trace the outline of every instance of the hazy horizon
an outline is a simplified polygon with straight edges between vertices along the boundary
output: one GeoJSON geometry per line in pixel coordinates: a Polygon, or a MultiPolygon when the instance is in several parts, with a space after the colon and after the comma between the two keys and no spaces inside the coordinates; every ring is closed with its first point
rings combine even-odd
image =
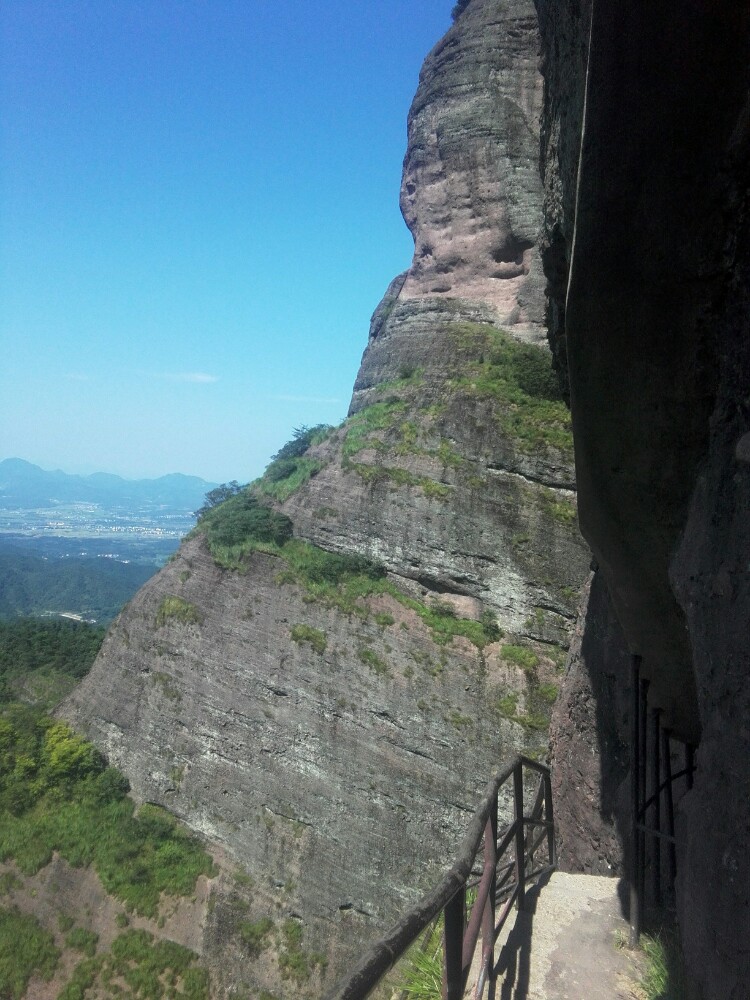
{"type": "Polygon", "coordinates": [[[118,473],[114,473],[108,468],[93,468],[83,471],[71,468],[63,468],[59,465],[45,466],[19,455],[8,455],[0,457],[0,465],[6,461],[23,461],[39,468],[48,473],[62,472],[67,475],[86,477],[99,474],[114,475],[125,480],[130,481],[157,479],[172,475],[181,475],[194,478],[198,478],[210,484],[215,483],[215,480],[206,480],[205,477],[196,476],[192,473],[178,469],[174,469],[156,476],[122,476],[118,473]]]}
{"type": "Polygon", "coordinates": [[[272,5],[165,0],[148,7],[113,2],[9,0],[0,11],[3,170],[0,252],[5,301],[0,324],[5,362],[0,380],[0,453],[82,476],[101,470],[137,480],[177,472],[215,482],[253,479],[299,424],[336,423],[344,417],[373,311],[391,279],[410,264],[413,243],[397,208],[401,165],[406,146],[406,117],[424,57],[450,25],[450,1],[386,0],[376,8],[330,0],[311,6],[285,0],[272,5]]]}

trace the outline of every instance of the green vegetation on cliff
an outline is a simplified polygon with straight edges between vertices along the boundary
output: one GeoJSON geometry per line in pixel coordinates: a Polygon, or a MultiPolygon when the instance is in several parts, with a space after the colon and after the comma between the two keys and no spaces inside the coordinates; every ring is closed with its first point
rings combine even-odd
{"type": "Polygon", "coordinates": [[[364,449],[382,450],[385,446],[378,438],[373,436],[377,432],[386,431],[398,423],[406,409],[406,403],[402,401],[387,401],[375,403],[362,409],[347,420],[344,425],[346,432],[342,450],[343,465],[345,469],[353,456],[364,449]]]}
{"type": "Polygon", "coordinates": [[[292,439],[285,444],[272,458],[262,477],[251,485],[257,493],[271,497],[279,502],[286,500],[323,467],[323,461],[304,455],[309,448],[324,441],[332,429],[329,425],[320,424],[312,427],[302,426],[294,430],[292,439]]]}
{"type": "Polygon", "coordinates": [[[44,930],[33,916],[20,913],[17,909],[0,908],[0,996],[5,1000],[19,1000],[25,993],[30,979],[34,975],[47,982],[53,977],[61,953],[55,946],[52,934],[44,930]]]}
{"type": "Polygon", "coordinates": [[[156,620],[157,627],[162,627],[171,621],[180,622],[186,624],[198,624],[200,620],[200,615],[197,608],[191,603],[178,596],[168,595],[162,601],[157,609],[156,620]]]}
{"type": "Polygon", "coordinates": [[[103,641],[105,630],[85,623],[72,621],[47,621],[35,619],[18,619],[0,623],[0,703],[21,699],[30,700],[50,708],[70,691],[77,681],[87,673],[103,641]]]}
{"type": "Polygon", "coordinates": [[[503,332],[483,324],[464,322],[455,325],[455,337],[462,351],[475,359],[468,362],[463,376],[453,382],[454,386],[472,395],[494,399],[500,405],[499,419],[501,430],[523,450],[535,451],[545,447],[551,447],[572,455],[572,432],[570,414],[562,396],[549,351],[536,345],[520,342],[503,332]]]}
{"type": "Polygon", "coordinates": [[[254,484],[254,488],[261,494],[269,496],[279,502],[283,502],[323,468],[323,463],[316,459],[303,456],[298,458],[291,458],[274,461],[266,470],[263,476],[254,484]]]}
{"type": "Polygon", "coordinates": [[[98,750],[63,723],[25,706],[10,705],[0,714],[0,810],[4,816],[0,831],[0,861],[14,859],[22,872],[31,875],[50,862],[54,850],[75,866],[93,865],[107,891],[122,900],[128,908],[152,917],[157,911],[161,892],[179,895],[192,894],[198,875],[212,872],[212,862],[195,838],[182,829],[163,809],[145,804],[135,816],[135,804],[127,797],[128,781],[116,770],[108,767],[98,750]]]}
{"type": "Polygon", "coordinates": [[[69,982],[58,996],[58,1000],[83,1000],[87,991],[96,989],[99,994],[103,987],[107,994],[114,992],[128,994],[120,988],[112,989],[115,983],[122,980],[129,989],[131,997],[143,1000],[161,1000],[162,996],[174,1000],[209,1000],[209,981],[207,971],[196,964],[198,956],[187,948],[167,940],[155,940],[152,934],[144,930],[128,930],[114,939],[110,951],[97,956],[84,959],[75,969],[69,982]]]}
{"type": "Polygon", "coordinates": [[[289,518],[260,503],[257,497],[246,489],[209,510],[201,519],[194,532],[204,533],[212,555],[218,564],[227,568],[239,569],[243,558],[248,552],[258,548],[269,547],[276,549],[284,544],[292,536],[292,524],[289,518]]]}
{"type": "Polygon", "coordinates": [[[302,948],[303,930],[301,923],[293,919],[286,919],[283,924],[281,930],[281,945],[278,956],[278,962],[282,979],[290,980],[299,985],[308,981],[316,967],[324,971],[328,962],[325,956],[316,952],[307,952],[302,948]]]}
{"type": "Polygon", "coordinates": [[[416,613],[432,632],[433,640],[440,645],[448,644],[454,637],[463,636],[480,649],[502,637],[493,615],[484,616],[481,621],[459,617],[452,606],[445,602],[436,602],[428,605],[404,593],[388,579],[384,568],[364,557],[329,552],[299,540],[291,540],[278,553],[288,566],[277,578],[279,583],[296,583],[305,590],[308,600],[318,600],[349,614],[369,615],[369,610],[363,602],[365,598],[380,594],[388,594],[404,607],[416,613]]]}
{"type": "Polygon", "coordinates": [[[305,624],[298,624],[293,626],[290,632],[292,640],[298,643],[307,643],[317,652],[322,655],[325,651],[327,644],[326,634],[320,630],[305,624]]]}
{"type": "MultiPolygon", "coordinates": [[[[502,636],[492,615],[480,621],[458,617],[452,606],[444,603],[425,604],[405,594],[387,579],[385,568],[364,556],[330,552],[292,537],[292,522],[284,515],[262,506],[248,493],[230,498],[203,517],[195,531],[204,531],[214,560],[225,568],[241,570],[244,558],[252,551],[260,550],[280,557],[287,566],[276,578],[279,583],[295,583],[303,588],[309,601],[320,601],[347,613],[366,616],[369,612],[363,602],[365,598],[378,594],[390,594],[404,607],[414,611],[432,631],[434,642],[445,645],[457,636],[463,636],[480,649],[502,636]]],[[[313,644],[309,636],[303,636],[296,625],[295,641],[309,641],[316,649],[321,643],[320,638],[313,644]]]]}

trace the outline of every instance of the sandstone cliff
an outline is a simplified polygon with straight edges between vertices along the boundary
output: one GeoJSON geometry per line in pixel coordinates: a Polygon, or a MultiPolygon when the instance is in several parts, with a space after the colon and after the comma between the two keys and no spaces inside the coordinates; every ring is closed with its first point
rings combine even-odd
{"type": "Polygon", "coordinates": [[[319,993],[321,975],[332,977],[421,889],[452,850],[490,766],[519,747],[544,754],[548,713],[589,559],[577,530],[570,425],[542,338],[543,299],[536,236],[541,223],[542,188],[537,172],[540,89],[536,19],[531,2],[474,0],[426,60],[411,114],[400,203],[416,241],[413,265],[393,282],[375,313],[348,420],[282,468],[278,464],[253,489],[293,523],[293,541],[221,552],[200,530],[134,599],[112,628],[92,672],[63,709],[129,775],[136,798],[162,803],[241,863],[254,882],[253,891],[218,893],[205,932],[222,993],[241,987],[274,989],[282,969],[267,960],[252,963],[231,933],[238,892],[250,917],[299,921],[309,977],[295,978],[298,995],[319,993]],[[328,958],[327,974],[312,956],[320,951],[328,958]]]}
{"type": "Polygon", "coordinates": [[[750,866],[750,836],[745,769],[750,756],[750,660],[747,641],[750,484],[747,389],[750,378],[748,323],[748,52],[750,20],[746,5],[689,3],[668,9],[659,4],[556,4],[538,0],[546,90],[542,129],[545,212],[544,262],[550,284],[550,335],[559,368],[569,381],[576,449],[581,527],[600,566],[576,661],[555,722],[557,782],[569,792],[563,831],[572,866],[595,867],[602,861],[598,846],[585,839],[593,827],[614,856],[627,819],[617,804],[617,787],[623,777],[624,704],[628,696],[627,651],[641,654],[651,700],[667,726],[698,748],[695,787],[681,802],[678,819],[677,909],[689,976],[697,995],[724,1000],[750,996],[750,866]],[[584,754],[576,754],[573,734],[588,734],[584,754]],[[602,635],[609,635],[606,663],[596,651],[602,635]],[[601,754],[601,775],[591,765],[591,749],[601,754]]]}

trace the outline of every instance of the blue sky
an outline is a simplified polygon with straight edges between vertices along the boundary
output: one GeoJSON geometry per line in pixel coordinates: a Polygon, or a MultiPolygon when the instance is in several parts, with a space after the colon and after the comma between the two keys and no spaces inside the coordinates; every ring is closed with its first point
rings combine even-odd
{"type": "Polygon", "coordinates": [[[452,0],[378,0],[378,4],[330,0],[3,0],[0,20],[0,459],[15,456],[70,472],[109,471],[136,478],[180,471],[217,481],[253,479],[300,423],[338,422],[346,411],[372,312],[390,279],[410,263],[412,242],[397,208],[407,112],[423,58],[449,26],[452,0]]]}

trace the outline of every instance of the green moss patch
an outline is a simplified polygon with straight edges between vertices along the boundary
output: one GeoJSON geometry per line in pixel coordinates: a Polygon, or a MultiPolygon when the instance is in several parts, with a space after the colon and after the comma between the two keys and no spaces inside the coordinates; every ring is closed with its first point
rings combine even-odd
{"type": "Polygon", "coordinates": [[[302,926],[297,920],[287,919],[282,926],[281,933],[281,945],[278,957],[278,963],[282,978],[286,980],[290,980],[300,985],[308,981],[316,968],[324,973],[328,962],[325,956],[316,952],[307,952],[302,948],[303,932],[302,926]]]}
{"type": "Polygon", "coordinates": [[[380,402],[364,408],[355,414],[344,423],[344,439],[342,449],[342,455],[345,463],[361,450],[368,448],[377,447],[375,433],[392,428],[399,422],[406,409],[406,403],[402,401],[380,402]]]}
{"type": "Polygon", "coordinates": [[[536,653],[531,649],[525,646],[511,644],[507,644],[502,647],[501,654],[506,661],[513,663],[520,667],[526,672],[534,670],[539,663],[539,659],[536,653]]]}
{"type": "Polygon", "coordinates": [[[255,957],[269,945],[269,933],[274,929],[274,921],[268,917],[263,917],[255,921],[243,921],[239,924],[238,933],[243,944],[251,956],[255,957]]]}
{"type": "Polygon", "coordinates": [[[450,495],[451,489],[448,485],[438,482],[427,477],[417,476],[398,466],[386,466],[378,464],[368,464],[350,463],[348,468],[355,472],[368,484],[386,483],[395,486],[412,486],[421,488],[426,497],[443,499],[450,495]]]}
{"type": "Polygon", "coordinates": [[[170,623],[199,624],[201,619],[199,611],[195,605],[178,596],[168,595],[162,600],[157,611],[155,623],[160,628],[170,623]]]}
{"type": "Polygon", "coordinates": [[[320,655],[324,654],[327,644],[327,639],[324,632],[313,627],[303,624],[298,624],[293,626],[290,632],[292,640],[297,643],[307,643],[320,655]]]}
{"type": "Polygon", "coordinates": [[[384,677],[391,676],[391,672],[387,662],[370,648],[363,647],[358,650],[358,658],[378,675],[384,677]]]}
{"type": "Polygon", "coordinates": [[[575,501],[559,496],[549,489],[545,489],[542,494],[544,507],[547,513],[556,521],[565,526],[572,524],[576,521],[577,515],[577,509],[575,501]]]}

